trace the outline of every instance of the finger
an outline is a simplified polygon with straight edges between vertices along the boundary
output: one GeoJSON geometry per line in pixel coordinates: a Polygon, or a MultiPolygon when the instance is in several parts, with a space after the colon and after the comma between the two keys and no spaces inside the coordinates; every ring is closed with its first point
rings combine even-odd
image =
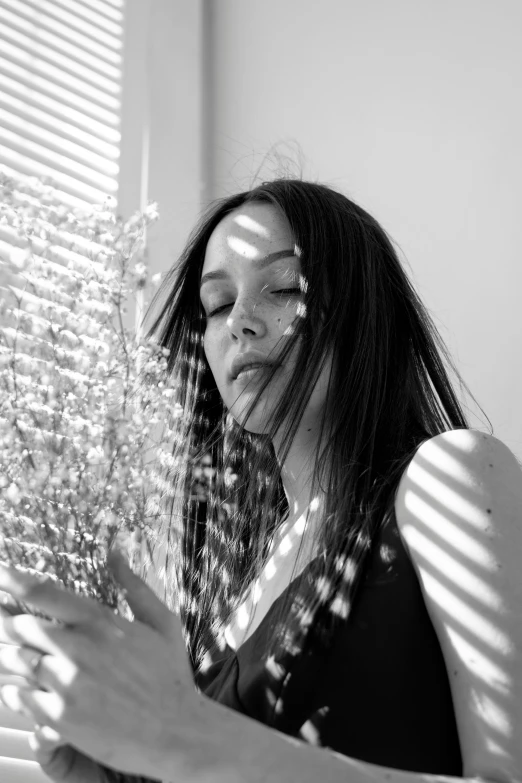
{"type": "Polygon", "coordinates": [[[35,681],[33,670],[30,663],[34,659],[35,651],[28,648],[23,648],[10,645],[2,645],[0,648],[0,685],[7,684],[13,684],[30,687],[34,687],[35,681]]]}
{"type": "Polygon", "coordinates": [[[64,731],[64,724],[60,720],[63,714],[65,705],[61,696],[54,692],[46,692],[33,688],[17,686],[9,684],[0,687],[0,698],[4,705],[14,712],[24,715],[34,723],[41,725],[46,725],[56,730],[64,731]]]}
{"type": "Polygon", "coordinates": [[[36,730],[28,737],[28,743],[35,757],[35,760],[43,767],[51,764],[61,743],[48,742],[45,737],[42,737],[41,733],[36,730]]]}
{"type": "Polygon", "coordinates": [[[107,610],[103,605],[85,596],[78,595],[64,588],[48,577],[30,574],[0,563],[0,590],[7,592],[15,599],[30,604],[50,616],[69,624],[78,624],[95,619],[104,615],[107,610]]]}
{"type": "Polygon", "coordinates": [[[16,675],[26,678],[27,682],[34,683],[34,676],[30,661],[35,655],[35,651],[28,648],[23,648],[12,645],[6,645],[0,649],[0,675],[4,674],[16,675]]]}
{"type": "Polygon", "coordinates": [[[60,733],[48,726],[41,726],[36,724],[33,732],[28,738],[30,746],[33,752],[38,752],[41,758],[45,756],[48,758],[52,756],[57,748],[66,744],[60,733]]]}
{"type": "Polygon", "coordinates": [[[9,673],[0,672],[0,687],[10,684],[22,687],[34,687],[34,680],[30,681],[28,678],[17,675],[7,674],[9,673]]]}
{"type": "Polygon", "coordinates": [[[1,686],[0,687],[0,701],[8,708],[14,712],[25,716],[33,722],[36,722],[36,717],[26,704],[22,700],[21,694],[24,692],[30,692],[32,685],[22,685],[6,684],[1,686]]]}
{"type": "MultiPolygon", "coordinates": [[[[0,642],[8,646],[10,645],[31,647],[35,651],[73,658],[78,657],[86,646],[85,634],[80,634],[75,630],[56,624],[51,621],[36,617],[32,615],[23,614],[14,616],[0,617],[0,642]]],[[[96,629],[91,628],[91,638],[96,629]]]]}
{"type": "MultiPolygon", "coordinates": [[[[36,725],[34,731],[28,738],[28,743],[34,755],[36,760],[42,768],[51,768],[55,766],[59,748],[66,744],[59,733],[47,726],[40,726],[36,725]]],[[[53,780],[66,780],[66,776],[58,778],[51,775],[53,780]]],[[[64,767],[64,774],[66,770],[64,767]]]]}
{"type": "Polygon", "coordinates": [[[43,690],[53,689],[61,692],[63,685],[67,686],[78,675],[79,667],[67,658],[41,655],[36,674],[34,670],[34,658],[40,654],[29,647],[6,646],[0,650],[0,677],[4,673],[13,677],[13,683],[31,688],[37,687],[43,690]]]}
{"type": "Polygon", "coordinates": [[[156,595],[152,589],[138,576],[132,571],[124,557],[118,550],[114,549],[109,552],[107,563],[114,576],[126,591],[126,599],[134,615],[135,619],[151,627],[167,638],[172,638],[176,636],[178,619],[156,595]]]}
{"type": "Polygon", "coordinates": [[[12,598],[10,594],[0,591],[0,616],[5,614],[9,615],[16,614],[20,612],[20,607],[18,602],[12,598]]]}

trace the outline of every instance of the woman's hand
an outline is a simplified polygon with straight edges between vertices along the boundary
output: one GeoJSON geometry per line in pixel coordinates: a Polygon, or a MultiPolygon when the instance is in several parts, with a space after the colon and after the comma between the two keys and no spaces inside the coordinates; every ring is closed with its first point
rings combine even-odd
{"type": "MultiPolygon", "coordinates": [[[[47,726],[42,727],[36,726],[29,738],[29,744],[37,761],[46,775],[56,783],[111,783],[108,778],[104,767],[71,746],[64,743],[60,736],[47,726]]],[[[0,610],[0,616],[16,616],[19,612],[18,607],[9,601],[9,597],[4,595],[1,601],[0,610]]],[[[34,687],[34,682],[29,678],[14,675],[10,677],[2,676],[3,681],[8,680],[27,688],[34,687]]],[[[17,652],[17,648],[11,647],[5,657],[17,652]]],[[[0,666],[0,676],[5,668],[0,666]]]]}
{"type": "MultiPolygon", "coordinates": [[[[5,685],[0,690],[0,696],[7,707],[26,715],[38,725],[32,746],[45,764],[66,763],[67,745],[99,763],[130,774],[164,778],[167,759],[170,778],[188,780],[199,768],[202,747],[205,761],[219,747],[218,726],[209,701],[196,692],[179,620],[131,570],[119,553],[112,553],[109,562],[114,575],[127,592],[127,600],[135,616],[134,623],[125,620],[97,602],[65,590],[54,583],[0,565],[0,589],[56,619],[59,623],[26,615],[0,617],[0,641],[12,646],[0,650],[0,668],[6,673],[26,677],[33,685],[5,685]],[[43,654],[34,682],[31,666],[37,650],[43,654]],[[61,750],[61,757],[52,755],[61,750]]],[[[93,783],[97,778],[84,778],[93,783]]]]}

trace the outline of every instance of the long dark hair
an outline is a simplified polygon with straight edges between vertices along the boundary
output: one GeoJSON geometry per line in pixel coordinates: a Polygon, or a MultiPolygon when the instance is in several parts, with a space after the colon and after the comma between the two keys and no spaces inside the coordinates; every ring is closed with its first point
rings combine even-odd
{"type": "Polygon", "coordinates": [[[177,381],[177,401],[184,414],[178,418],[172,453],[161,480],[166,511],[157,532],[158,561],[167,605],[179,609],[194,670],[203,672],[212,661],[209,650],[224,650],[223,629],[247,587],[258,576],[269,555],[269,542],[288,509],[279,472],[328,351],[333,351],[333,363],[320,434],[328,433],[327,446],[316,457],[312,490],[326,490],[327,501],[315,541],[320,556],[314,561],[316,589],[298,597],[288,590],[274,621],[273,645],[297,646],[299,632],[314,629],[326,640],[337,619],[349,616],[372,544],[381,525],[393,511],[395,496],[403,471],[422,442],[446,430],[470,427],[448,377],[441,354],[467,390],[428,312],[412,286],[385,231],[369,213],[342,194],[322,184],[287,178],[262,183],[253,189],[213,202],[200,219],[177,263],[166,276],[150,306],[146,319],[162,296],[166,298],[146,335],[170,351],[168,368],[177,381]],[[199,298],[199,285],[207,243],[213,230],[226,215],[249,202],[268,203],[281,211],[289,223],[302,264],[304,308],[292,336],[286,338],[281,359],[296,349],[295,371],[275,411],[269,434],[259,435],[244,430],[225,409],[203,352],[205,317],[199,298]],[[282,426],[284,433],[282,454],[275,455],[271,436],[282,426]]]}

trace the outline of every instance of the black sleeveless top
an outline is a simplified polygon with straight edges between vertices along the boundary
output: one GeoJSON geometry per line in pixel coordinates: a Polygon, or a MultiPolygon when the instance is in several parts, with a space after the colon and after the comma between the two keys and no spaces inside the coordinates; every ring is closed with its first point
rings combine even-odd
{"type": "MultiPolygon", "coordinates": [[[[210,698],[282,732],[312,744],[329,748],[344,755],[383,766],[422,773],[462,776],[462,759],[448,676],[439,643],[428,614],[411,560],[402,542],[393,511],[382,527],[365,566],[365,576],[360,585],[350,616],[339,623],[328,650],[306,642],[299,655],[282,653],[277,659],[267,657],[271,618],[280,596],[251,636],[235,652],[228,645],[224,651],[211,650],[212,663],[207,671],[196,676],[197,686],[210,698]]],[[[312,590],[312,561],[286,589],[293,590],[308,583],[312,590]]]]}

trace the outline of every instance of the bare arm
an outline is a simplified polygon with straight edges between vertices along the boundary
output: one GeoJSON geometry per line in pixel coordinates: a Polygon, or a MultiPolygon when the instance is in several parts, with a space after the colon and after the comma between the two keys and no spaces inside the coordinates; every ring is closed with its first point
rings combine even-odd
{"type": "MultiPolygon", "coordinates": [[[[316,747],[295,739],[208,699],[210,712],[215,712],[220,726],[220,750],[210,751],[206,742],[201,745],[201,765],[196,777],[191,777],[190,783],[450,783],[454,781],[474,783],[481,781],[488,783],[508,783],[499,779],[473,777],[467,778],[410,772],[380,766],[354,759],[325,748],[316,747]]],[[[170,760],[167,755],[162,764],[164,783],[181,783],[172,777],[172,770],[176,768],[174,760],[175,752],[170,760]]],[[[511,779],[509,783],[519,782],[511,779]]]]}

